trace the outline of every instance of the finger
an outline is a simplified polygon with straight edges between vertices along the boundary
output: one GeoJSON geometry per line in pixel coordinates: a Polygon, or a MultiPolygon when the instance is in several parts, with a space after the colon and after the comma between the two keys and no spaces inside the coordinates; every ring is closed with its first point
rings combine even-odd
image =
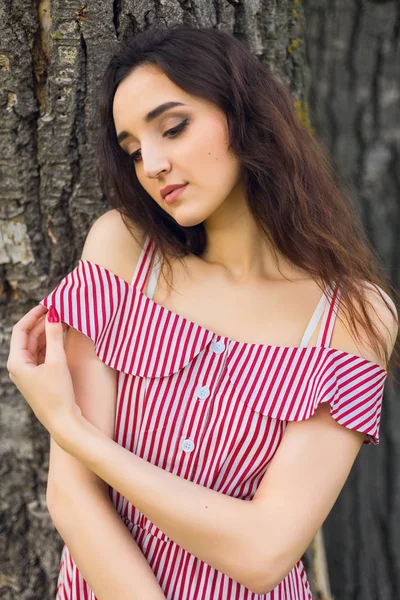
{"type": "MultiPolygon", "coordinates": [[[[64,347],[64,339],[62,323],[56,310],[54,309],[53,315],[59,320],[55,322],[51,322],[49,318],[46,318],[45,324],[46,342],[46,351],[45,362],[49,361],[60,360],[65,361],[66,357],[64,347]]],[[[52,310],[50,307],[47,317],[52,316],[52,310]]]]}
{"type": "Polygon", "coordinates": [[[48,309],[42,304],[38,304],[30,310],[14,325],[13,330],[30,330],[34,326],[37,321],[39,317],[46,313],[48,309]]]}
{"type": "Polygon", "coordinates": [[[37,353],[41,346],[45,344],[45,315],[43,315],[37,322],[31,330],[28,336],[28,340],[27,349],[30,353],[34,355],[37,353]]]}
{"type": "MultiPolygon", "coordinates": [[[[45,325],[46,315],[45,315],[42,322],[41,323],[41,330],[37,337],[37,350],[39,351],[44,348],[46,347],[46,334],[45,325]]],[[[63,322],[61,322],[64,337],[70,327],[67,323],[63,322]]]]}
{"type": "MultiPolygon", "coordinates": [[[[35,326],[30,335],[29,334],[28,350],[33,357],[35,357],[35,361],[38,365],[43,363],[45,359],[46,341],[45,323],[46,315],[44,315],[35,326]]],[[[63,336],[69,328],[69,324],[62,322],[63,336]]]]}
{"type": "Polygon", "coordinates": [[[19,366],[27,363],[32,364],[32,358],[28,350],[28,341],[30,332],[38,320],[48,309],[44,306],[40,304],[33,308],[20,319],[13,327],[10,343],[10,349],[8,361],[7,365],[11,365],[14,370],[19,366]]]}
{"type": "Polygon", "coordinates": [[[45,360],[45,356],[46,348],[44,347],[38,351],[37,360],[37,362],[38,366],[44,364],[45,360]]]}
{"type": "MultiPolygon", "coordinates": [[[[28,336],[28,350],[32,353],[37,352],[40,348],[45,346],[46,342],[45,321],[47,313],[39,318],[37,322],[32,329],[28,336]]],[[[63,331],[69,330],[69,324],[62,322],[63,331]]]]}

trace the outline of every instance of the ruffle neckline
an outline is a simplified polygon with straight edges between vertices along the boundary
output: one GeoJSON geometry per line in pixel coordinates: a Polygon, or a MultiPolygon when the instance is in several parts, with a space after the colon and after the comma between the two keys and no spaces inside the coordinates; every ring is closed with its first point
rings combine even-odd
{"type": "Polygon", "coordinates": [[[339,356],[343,359],[347,357],[352,361],[356,361],[363,365],[369,365],[379,370],[388,376],[388,371],[383,367],[377,363],[366,358],[337,348],[320,346],[291,346],[273,345],[254,342],[240,341],[234,339],[226,335],[218,333],[189,319],[158,303],[148,296],[141,290],[135,287],[124,279],[106,268],[92,261],[84,259],[80,259],[79,263],[86,263],[108,274],[116,280],[121,282],[123,286],[126,286],[127,290],[139,296],[146,302],[147,306],[151,313],[160,311],[172,318],[187,324],[190,331],[199,330],[203,339],[203,344],[199,352],[214,339],[223,340],[227,343],[236,347],[241,346],[249,346],[262,349],[263,353],[270,351],[277,351],[290,352],[299,351],[308,352],[325,351],[329,354],[334,354],[339,356]]]}

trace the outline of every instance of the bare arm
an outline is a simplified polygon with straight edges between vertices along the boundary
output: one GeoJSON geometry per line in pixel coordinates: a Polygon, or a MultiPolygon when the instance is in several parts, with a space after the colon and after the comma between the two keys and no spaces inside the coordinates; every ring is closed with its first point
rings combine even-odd
{"type": "MultiPolygon", "coordinates": [[[[116,511],[108,493],[108,485],[96,476],[74,458],[65,453],[51,437],[50,465],[47,492],[48,509],[56,528],[65,542],[79,570],[99,600],[136,598],[163,599],[164,595],[150,567],[135,541],[116,511]]],[[[111,438],[113,432],[115,397],[114,372],[92,355],[92,342],[76,330],[69,330],[65,342],[78,403],[85,417],[111,438]],[[83,398],[91,398],[89,402],[81,400],[83,398]]]]}
{"type": "MultiPolygon", "coordinates": [[[[163,600],[165,597],[149,565],[132,536],[118,515],[109,497],[99,489],[90,485],[81,484],[77,489],[70,487],[68,496],[64,494],[62,499],[56,492],[49,503],[49,511],[56,528],[66,544],[79,570],[98,600],[117,600],[136,599],[163,600]]],[[[52,445],[57,446],[52,438],[52,445]]]]}
{"type": "MultiPolygon", "coordinates": [[[[56,528],[66,544],[80,572],[99,600],[153,599],[160,600],[165,597],[149,565],[126,526],[120,518],[109,496],[107,484],[79,461],[60,448],[51,437],[47,497],[48,509],[56,528]]],[[[65,349],[73,381],[76,400],[86,418],[109,438],[113,437],[116,405],[116,372],[100,361],[96,355],[92,341],[80,332],[70,328],[65,337],[65,349]]],[[[104,235],[110,235],[113,230],[112,215],[103,215],[94,225],[86,241],[83,256],[101,262],[102,258],[98,250],[98,239],[104,247],[104,235]]],[[[107,248],[116,248],[118,244],[110,244],[107,248]]]]}

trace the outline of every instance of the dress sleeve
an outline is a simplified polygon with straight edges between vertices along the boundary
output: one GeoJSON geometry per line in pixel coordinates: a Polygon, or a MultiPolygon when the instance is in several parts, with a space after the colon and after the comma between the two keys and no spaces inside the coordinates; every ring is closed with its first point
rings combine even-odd
{"type": "Polygon", "coordinates": [[[362,357],[339,351],[333,351],[331,357],[331,365],[321,377],[316,395],[313,413],[321,403],[328,402],[330,405],[332,417],[341,425],[365,434],[364,444],[379,444],[379,432],[384,388],[388,373],[383,367],[362,357]]]}
{"type": "Polygon", "coordinates": [[[227,363],[229,376],[239,398],[253,410],[270,418],[288,421],[303,421],[313,416],[321,403],[329,403],[331,416],[341,425],[365,434],[364,444],[378,444],[380,420],[384,387],[388,373],[383,367],[362,357],[351,354],[341,350],[328,347],[289,348],[285,347],[259,347],[255,346],[247,351],[245,367],[235,368],[238,359],[233,352],[227,363]]]}
{"type": "Polygon", "coordinates": [[[51,293],[39,302],[49,308],[52,304],[56,308],[62,321],[84,334],[93,341],[96,353],[100,360],[115,370],[141,377],[162,377],[172,375],[187,366],[211,341],[213,334],[208,330],[157,304],[139,290],[111,271],[90,261],[81,259],[77,267],[63,278],[51,293]]]}
{"type": "Polygon", "coordinates": [[[65,276],[58,284],[40,303],[49,308],[52,304],[59,313],[61,320],[90,338],[97,346],[118,305],[120,305],[126,292],[119,278],[112,278],[109,271],[87,261],[80,260],[76,268],[65,276]]]}

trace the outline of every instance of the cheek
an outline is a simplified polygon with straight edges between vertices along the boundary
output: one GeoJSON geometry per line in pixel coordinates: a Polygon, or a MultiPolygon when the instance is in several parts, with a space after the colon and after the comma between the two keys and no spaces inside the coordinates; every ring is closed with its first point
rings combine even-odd
{"type": "Polygon", "coordinates": [[[228,136],[228,131],[226,125],[218,119],[216,119],[209,122],[200,124],[196,130],[194,138],[196,143],[191,142],[191,147],[188,151],[190,155],[190,165],[194,164],[198,165],[204,181],[211,181],[216,177],[226,176],[231,179],[232,171],[236,171],[236,167],[237,159],[229,152],[228,145],[229,141],[228,136]]]}
{"type": "Polygon", "coordinates": [[[227,146],[218,139],[213,143],[208,140],[205,144],[204,149],[201,155],[197,157],[196,162],[193,160],[189,162],[190,168],[197,164],[198,168],[193,176],[195,181],[209,189],[214,187],[217,192],[228,193],[238,180],[240,173],[240,164],[238,159],[228,151],[227,146]]]}
{"type": "Polygon", "coordinates": [[[233,159],[222,145],[218,144],[218,140],[213,141],[212,139],[206,138],[200,148],[200,152],[197,148],[192,155],[189,153],[185,153],[185,163],[189,177],[191,176],[192,181],[208,187],[216,180],[220,180],[226,178],[230,179],[235,168],[233,159]]]}

